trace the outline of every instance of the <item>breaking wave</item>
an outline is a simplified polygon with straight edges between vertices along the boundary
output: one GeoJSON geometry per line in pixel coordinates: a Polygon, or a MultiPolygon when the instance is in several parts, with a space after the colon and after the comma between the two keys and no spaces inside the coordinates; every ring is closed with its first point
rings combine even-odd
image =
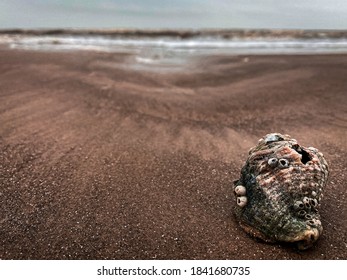
{"type": "Polygon", "coordinates": [[[54,51],[86,50],[90,51],[113,52],[134,52],[148,49],[177,52],[213,54],[213,53],[252,54],[268,54],[323,53],[347,53],[347,39],[323,38],[315,39],[271,38],[236,38],[228,39],[212,37],[208,37],[187,39],[167,37],[145,38],[115,38],[104,36],[65,36],[8,36],[5,38],[0,38],[0,42],[7,43],[11,48],[20,49],[54,51]]]}

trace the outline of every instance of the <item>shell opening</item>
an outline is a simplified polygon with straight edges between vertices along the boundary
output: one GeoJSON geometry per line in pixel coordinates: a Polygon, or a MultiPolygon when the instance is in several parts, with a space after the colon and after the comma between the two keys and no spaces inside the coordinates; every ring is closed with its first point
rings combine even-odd
{"type": "Polygon", "coordinates": [[[308,153],[304,150],[302,150],[302,156],[301,161],[304,165],[305,164],[311,160],[312,158],[309,153],[308,153]]]}
{"type": "Polygon", "coordinates": [[[295,145],[294,147],[293,145],[293,149],[300,154],[301,154],[301,161],[304,165],[305,164],[312,160],[312,156],[298,145],[295,145]]]}

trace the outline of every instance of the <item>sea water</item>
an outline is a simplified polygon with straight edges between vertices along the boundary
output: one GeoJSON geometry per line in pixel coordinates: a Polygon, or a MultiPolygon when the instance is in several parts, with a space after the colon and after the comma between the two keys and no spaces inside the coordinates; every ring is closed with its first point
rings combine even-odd
{"type": "Polygon", "coordinates": [[[154,38],[128,38],[100,36],[68,36],[7,36],[7,41],[11,48],[18,48],[34,50],[92,50],[110,52],[116,52],[136,49],[149,48],[171,50],[181,52],[205,52],[203,53],[223,52],[239,54],[269,54],[314,53],[343,53],[347,52],[347,38],[328,38],[308,39],[272,38],[237,38],[227,39],[215,37],[199,37],[191,39],[174,38],[170,37],[154,38]]]}
{"type": "Polygon", "coordinates": [[[259,37],[255,37],[226,38],[215,36],[205,36],[189,38],[184,38],[172,36],[154,37],[131,37],[92,35],[88,36],[74,35],[58,35],[54,36],[48,35],[35,36],[25,35],[2,35],[0,38],[0,43],[6,44],[13,49],[19,49],[43,51],[92,51],[113,53],[128,53],[134,55],[134,61],[139,64],[158,64],[165,65],[180,64],[185,61],[187,57],[191,57],[195,55],[208,55],[221,54],[225,55],[288,54],[318,54],[347,53],[347,38],[305,38],[301,39],[295,38],[259,37]]]}

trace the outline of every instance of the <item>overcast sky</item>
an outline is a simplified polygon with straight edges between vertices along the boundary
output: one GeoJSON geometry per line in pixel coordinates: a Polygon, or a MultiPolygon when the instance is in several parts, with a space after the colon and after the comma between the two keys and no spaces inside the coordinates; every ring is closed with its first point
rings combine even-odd
{"type": "Polygon", "coordinates": [[[129,28],[243,28],[310,29],[347,29],[347,0],[206,0],[177,0],[173,1],[163,0],[43,0],[0,0],[0,28],[129,28]]]}

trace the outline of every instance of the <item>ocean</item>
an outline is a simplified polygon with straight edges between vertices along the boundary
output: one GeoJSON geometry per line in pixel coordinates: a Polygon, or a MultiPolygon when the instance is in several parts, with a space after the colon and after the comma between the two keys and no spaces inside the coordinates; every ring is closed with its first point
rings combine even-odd
{"type": "Polygon", "coordinates": [[[188,57],[219,54],[226,55],[259,55],[292,54],[326,54],[347,53],[347,37],[345,32],[292,31],[249,31],[245,30],[231,31],[189,31],[185,32],[179,31],[130,31],[126,30],[108,31],[64,30],[48,31],[26,31],[20,30],[9,32],[3,31],[0,35],[0,44],[5,45],[12,49],[19,49],[41,51],[91,51],[113,53],[127,53],[135,55],[136,62],[140,64],[165,64],[169,65],[182,63],[188,57]]]}

